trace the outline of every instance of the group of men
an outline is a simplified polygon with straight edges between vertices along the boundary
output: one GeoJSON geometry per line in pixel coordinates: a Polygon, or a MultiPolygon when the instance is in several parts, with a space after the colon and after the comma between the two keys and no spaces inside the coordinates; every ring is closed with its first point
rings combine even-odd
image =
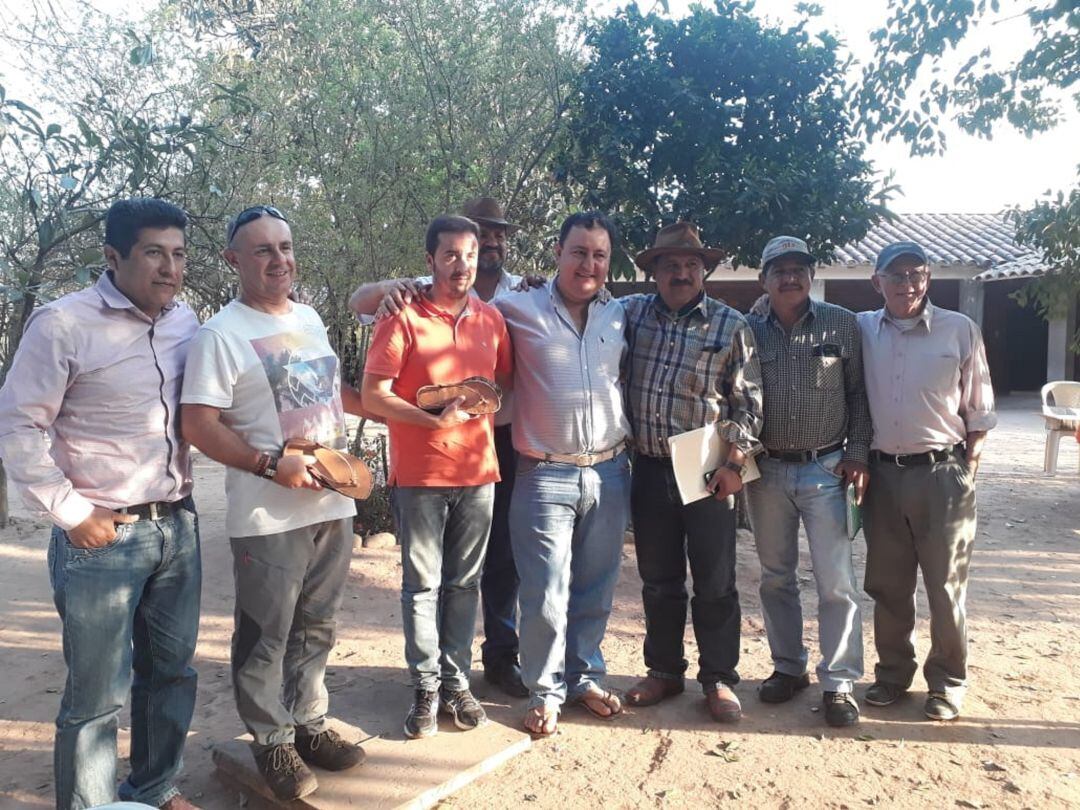
{"type": "Polygon", "coordinates": [[[327,728],[324,674],[348,570],[355,503],[315,481],[301,456],[280,454],[291,437],[344,447],[344,412],[374,414],[389,425],[393,511],[401,548],[405,656],[415,692],[404,729],[410,739],[435,734],[439,710],[467,730],[487,721],[468,684],[478,601],[484,602],[484,677],[511,695],[529,698],[523,725],[535,735],[552,734],[568,701],[602,719],[682,693],[687,665],[683,640],[689,602],[708,714],[719,722],[737,721],[741,613],[735,579],[735,502],[748,458],[755,457],[761,476],[745,486],[762,571],[761,598],[775,670],[758,693],[764,702],[785,702],[809,684],[797,574],[799,519],[806,529],[819,597],[820,681],[827,723],[843,727],[859,720],[853,685],[862,675],[861,617],[845,516],[848,485],[863,503],[867,549],[866,590],[875,600],[876,677],[864,700],[880,707],[898,701],[914,680],[915,577],[921,568],[932,614],[926,716],[944,721],[958,716],[966,683],[965,587],[975,530],[974,476],[986,431],[995,425],[992,392],[979,330],[968,318],[930,304],[928,258],[916,243],[889,244],[879,255],[872,280],[884,308],[861,315],[809,298],[815,260],[801,239],[781,235],[764,247],[760,279],[766,293],[746,318],[705,292],[705,279],[721,258],[687,222],[665,227],[635,262],[656,281],[657,293],[613,299],[605,285],[618,231],[605,215],[591,211],[566,218],[555,246],[556,277],[523,281],[505,271],[509,223],[496,201],[484,197],[430,223],[424,248],[428,277],[363,285],[349,306],[365,318],[379,312],[359,392],[344,383],[319,315],[290,295],[298,270],[285,214],[266,204],[243,210],[229,222],[224,257],[239,277],[240,296],[202,326],[176,296],[184,277],[186,215],[163,200],[125,199],[109,209],[104,250],[108,266],[95,285],[36,309],[0,395],[0,458],[29,503],[54,521],[48,561],[69,671],[54,742],[57,807],[82,809],[113,800],[117,718],[129,688],[132,694],[131,769],[119,797],[173,810],[192,807],[173,785],[194,706],[200,572],[198,523],[191,497],[190,443],[227,467],[227,518],[237,592],[231,664],[237,705],[266,784],[283,800],[316,790],[313,766],[336,771],[356,766],[364,753],[327,728]],[[646,676],[622,697],[604,687],[603,641],[630,517],[644,591],[646,676]],[[684,505],[675,482],[668,439],[713,423],[726,444],[725,458],[707,480],[712,497],[684,505]],[[499,415],[469,415],[460,397],[434,413],[417,407],[417,390],[477,376],[497,381],[506,391],[499,415]]]}

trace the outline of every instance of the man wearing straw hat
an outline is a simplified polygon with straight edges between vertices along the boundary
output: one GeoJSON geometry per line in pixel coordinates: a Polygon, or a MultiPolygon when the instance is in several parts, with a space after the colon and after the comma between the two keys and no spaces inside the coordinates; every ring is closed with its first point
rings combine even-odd
{"type": "Polygon", "coordinates": [[[631,507],[646,623],[644,654],[648,675],[627,692],[627,701],[645,707],[682,692],[687,664],[683,646],[688,600],[686,585],[687,560],[693,576],[692,620],[699,649],[698,680],[704,690],[708,713],[717,722],[732,722],[741,718],[741,705],[732,688],[738,681],[741,614],[735,580],[736,521],[734,495],[742,489],[741,472],[745,459],[757,452],[762,413],[759,366],[750,329],[740,313],[705,294],[704,280],[722,258],[722,251],[704,247],[693,223],[679,222],[660,229],[653,247],[636,255],[637,266],[654,277],[658,293],[620,298],[626,312],[629,360],[625,385],[627,410],[636,449],[631,494],[631,507]],[[668,438],[715,422],[728,446],[727,457],[708,482],[715,496],[683,505],[675,483],[668,438]]]}

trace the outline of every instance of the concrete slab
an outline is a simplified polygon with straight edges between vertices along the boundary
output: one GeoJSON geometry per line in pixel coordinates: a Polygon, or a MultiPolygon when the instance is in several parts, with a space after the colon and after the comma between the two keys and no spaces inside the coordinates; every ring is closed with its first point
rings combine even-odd
{"type": "MultiPolygon", "coordinates": [[[[449,718],[440,715],[440,733],[424,740],[406,740],[401,726],[412,694],[397,681],[370,678],[354,671],[348,686],[337,687],[330,700],[334,714],[363,724],[359,727],[334,718],[330,724],[346,739],[362,743],[367,756],[364,764],[348,772],[332,773],[315,769],[320,785],[316,792],[287,806],[315,810],[341,810],[346,807],[427,809],[477,778],[498,768],[502,764],[531,746],[529,735],[504,723],[519,720],[519,712],[505,705],[484,704],[493,721],[481,729],[464,732],[457,729],[449,718]]],[[[257,772],[246,735],[214,748],[213,760],[222,775],[268,799],[273,799],[257,772]]]]}

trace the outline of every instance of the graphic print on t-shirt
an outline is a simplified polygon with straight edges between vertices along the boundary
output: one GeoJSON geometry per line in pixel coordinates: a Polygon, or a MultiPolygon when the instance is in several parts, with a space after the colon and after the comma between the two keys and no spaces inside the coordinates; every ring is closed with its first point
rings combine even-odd
{"type": "Polygon", "coordinates": [[[251,344],[261,363],[271,390],[284,439],[304,438],[337,448],[344,447],[345,438],[343,431],[344,419],[340,396],[337,358],[332,354],[326,355],[324,346],[303,332],[285,332],[251,340],[251,344]]]}

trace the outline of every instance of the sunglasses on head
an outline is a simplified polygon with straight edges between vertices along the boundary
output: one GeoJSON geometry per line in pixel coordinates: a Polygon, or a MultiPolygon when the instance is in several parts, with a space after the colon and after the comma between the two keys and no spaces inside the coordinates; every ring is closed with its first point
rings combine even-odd
{"type": "Polygon", "coordinates": [[[231,222],[227,233],[227,243],[231,242],[239,228],[265,215],[267,215],[284,222],[288,223],[287,217],[279,210],[273,206],[265,205],[257,205],[245,209],[238,214],[231,222]]]}

